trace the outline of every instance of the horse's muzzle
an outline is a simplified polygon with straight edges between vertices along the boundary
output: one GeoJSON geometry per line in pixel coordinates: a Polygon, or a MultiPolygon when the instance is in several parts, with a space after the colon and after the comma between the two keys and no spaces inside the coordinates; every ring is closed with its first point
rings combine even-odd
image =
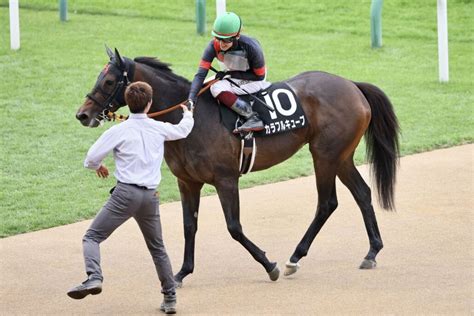
{"type": "Polygon", "coordinates": [[[82,125],[88,127],[97,127],[99,124],[98,120],[93,119],[90,115],[84,112],[80,112],[76,113],[76,119],[79,120],[82,125]]]}
{"type": "Polygon", "coordinates": [[[80,121],[82,125],[87,126],[88,126],[90,122],[90,118],[89,115],[83,112],[79,112],[77,113],[76,114],[76,119],[80,121]]]}
{"type": "Polygon", "coordinates": [[[88,124],[88,122],[89,116],[85,113],[77,113],[76,115],[76,119],[77,119],[82,122],[86,122],[86,120],[88,124]]]}

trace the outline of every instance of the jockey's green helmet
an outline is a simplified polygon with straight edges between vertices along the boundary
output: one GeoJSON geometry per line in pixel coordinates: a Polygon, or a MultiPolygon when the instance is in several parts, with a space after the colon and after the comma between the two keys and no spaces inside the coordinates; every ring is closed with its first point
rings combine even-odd
{"type": "Polygon", "coordinates": [[[221,38],[229,38],[238,36],[240,32],[242,24],[240,17],[236,14],[232,12],[225,12],[216,18],[213,27],[211,34],[216,37],[221,38]]]}

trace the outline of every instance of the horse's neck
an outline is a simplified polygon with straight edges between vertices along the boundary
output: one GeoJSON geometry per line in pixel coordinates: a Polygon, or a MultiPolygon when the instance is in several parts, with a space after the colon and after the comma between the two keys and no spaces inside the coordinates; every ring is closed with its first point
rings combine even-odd
{"type": "MultiPolygon", "coordinates": [[[[143,81],[148,83],[153,89],[153,102],[149,113],[157,112],[169,108],[186,100],[188,96],[190,87],[189,83],[178,81],[172,81],[162,77],[157,76],[155,72],[151,72],[141,65],[137,64],[137,70],[134,82],[135,81],[143,81]]],[[[156,119],[176,124],[182,119],[182,111],[176,110],[162,116],[156,117],[156,119]]]]}

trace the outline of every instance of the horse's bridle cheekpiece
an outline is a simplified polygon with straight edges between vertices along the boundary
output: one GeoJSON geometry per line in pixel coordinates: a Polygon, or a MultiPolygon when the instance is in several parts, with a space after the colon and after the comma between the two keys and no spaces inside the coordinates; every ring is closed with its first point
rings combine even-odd
{"type": "Polygon", "coordinates": [[[132,82],[135,68],[134,61],[127,58],[123,58],[116,52],[115,56],[110,56],[110,61],[104,68],[100,74],[92,91],[85,96],[102,108],[101,113],[95,118],[101,123],[105,120],[115,119],[116,115],[109,115],[110,111],[115,105],[125,105],[124,93],[127,86],[132,82]],[[120,72],[117,83],[111,93],[108,93],[101,88],[101,83],[104,77],[109,71],[120,72]],[[101,103],[93,95],[98,92],[107,98],[101,103]]]}

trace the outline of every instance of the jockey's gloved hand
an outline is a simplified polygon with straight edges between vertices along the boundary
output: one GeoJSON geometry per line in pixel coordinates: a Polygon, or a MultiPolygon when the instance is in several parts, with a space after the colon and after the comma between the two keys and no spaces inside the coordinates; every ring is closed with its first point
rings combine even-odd
{"type": "Polygon", "coordinates": [[[218,71],[215,76],[215,79],[220,80],[222,80],[227,74],[228,76],[228,73],[224,71],[218,71]]]}
{"type": "Polygon", "coordinates": [[[194,107],[194,101],[190,99],[189,99],[185,102],[185,106],[191,111],[193,111],[194,107]]]}

